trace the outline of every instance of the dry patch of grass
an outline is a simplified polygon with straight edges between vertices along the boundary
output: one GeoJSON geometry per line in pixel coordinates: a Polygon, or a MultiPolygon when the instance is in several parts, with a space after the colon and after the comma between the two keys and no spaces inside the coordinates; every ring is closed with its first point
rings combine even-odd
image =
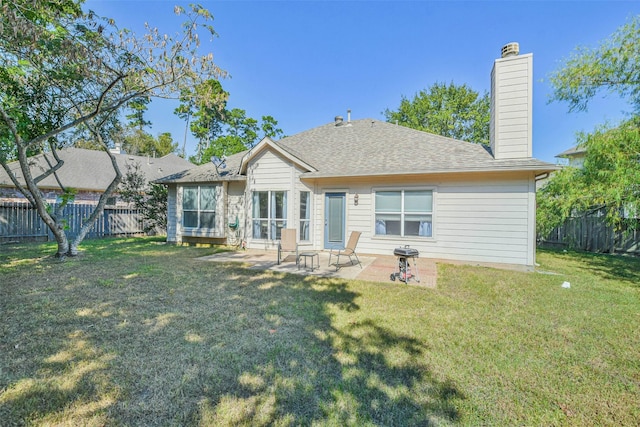
{"type": "Polygon", "coordinates": [[[640,322],[639,260],[546,252],[541,254],[542,268],[559,274],[549,275],[441,265],[437,290],[403,285],[320,279],[249,270],[239,265],[202,262],[195,258],[212,253],[212,249],[168,246],[149,239],[88,241],[81,256],[62,263],[45,256],[55,249],[50,245],[0,246],[0,417],[3,425],[449,425],[532,425],[638,425],[640,322]],[[572,289],[561,289],[561,282],[571,281],[572,289]]]}

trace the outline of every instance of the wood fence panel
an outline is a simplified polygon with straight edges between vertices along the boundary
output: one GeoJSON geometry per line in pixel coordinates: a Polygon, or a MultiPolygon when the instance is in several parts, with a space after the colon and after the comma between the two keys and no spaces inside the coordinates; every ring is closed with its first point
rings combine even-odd
{"type": "Polygon", "coordinates": [[[0,203],[0,238],[6,238],[10,239],[21,238],[45,238],[47,235],[47,227],[40,219],[36,210],[32,208],[28,203],[8,202],[6,203],[0,203]]]}
{"type": "Polygon", "coordinates": [[[640,254],[640,219],[632,219],[628,225],[621,230],[616,231],[612,226],[606,224],[604,216],[600,215],[586,215],[567,219],[564,224],[556,228],[545,238],[539,242],[544,246],[560,246],[592,252],[605,253],[619,253],[640,254]]]}
{"type": "MultiPolygon", "coordinates": [[[[55,240],[53,234],[40,218],[35,209],[29,203],[15,202],[2,202],[0,206],[0,240],[22,240],[38,238],[49,240],[55,240]]],[[[86,238],[98,238],[110,236],[135,235],[144,235],[144,219],[141,211],[137,209],[123,208],[105,208],[87,235],[86,238]]],[[[95,206],[83,204],[66,205],[61,214],[66,222],[67,232],[71,239],[78,234],[83,223],[91,214],[95,206]]]]}

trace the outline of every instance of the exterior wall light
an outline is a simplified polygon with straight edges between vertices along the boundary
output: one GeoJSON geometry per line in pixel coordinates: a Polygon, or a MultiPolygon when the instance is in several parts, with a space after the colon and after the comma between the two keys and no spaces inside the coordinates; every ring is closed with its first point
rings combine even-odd
{"type": "Polygon", "coordinates": [[[357,194],[355,194],[354,197],[354,205],[357,206],[358,206],[359,195],[357,194]]]}

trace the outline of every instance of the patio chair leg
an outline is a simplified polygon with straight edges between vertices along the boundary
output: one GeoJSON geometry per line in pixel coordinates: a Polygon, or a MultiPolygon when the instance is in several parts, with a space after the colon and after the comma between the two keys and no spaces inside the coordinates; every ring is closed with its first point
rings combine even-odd
{"type": "Polygon", "coordinates": [[[354,255],[361,269],[363,268],[361,263],[357,255],[357,254],[354,253],[353,255],[354,255]]]}

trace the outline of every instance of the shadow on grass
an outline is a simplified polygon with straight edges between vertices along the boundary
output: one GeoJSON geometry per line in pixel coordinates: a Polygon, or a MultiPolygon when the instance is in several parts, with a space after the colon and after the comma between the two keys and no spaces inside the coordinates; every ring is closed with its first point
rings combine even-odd
{"type": "Polygon", "coordinates": [[[625,282],[637,287],[640,286],[640,257],[621,255],[598,254],[580,251],[569,251],[565,252],[557,250],[545,249],[544,252],[553,253],[559,257],[576,263],[578,268],[589,274],[606,279],[617,280],[625,282]]]}
{"type": "MultiPolygon", "coordinates": [[[[465,398],[452,381],[430,372],[426,344],[386,327],[383,319],[373,320],[358,305],[359,292],[349,282],[252,271],[238,265],[194,262],[188,255],[199,252],[184,248],[146,248],[133,243],[128,257],[91,257],[69,264],[57,275],[45,270],[23,284],[2,288],[2,337],[0,343],[0,417],[9,425],[49,422],[72,425],[80,424],[153,425],[307,425],[318,423],[341,425],[422,425],[460,420],[454,402],[465,398]],[[48,274],[50,281],[43,286],[43,277],[48,274]]],[[[110,251],[109,244],[95,246],[110,251]]]]}

